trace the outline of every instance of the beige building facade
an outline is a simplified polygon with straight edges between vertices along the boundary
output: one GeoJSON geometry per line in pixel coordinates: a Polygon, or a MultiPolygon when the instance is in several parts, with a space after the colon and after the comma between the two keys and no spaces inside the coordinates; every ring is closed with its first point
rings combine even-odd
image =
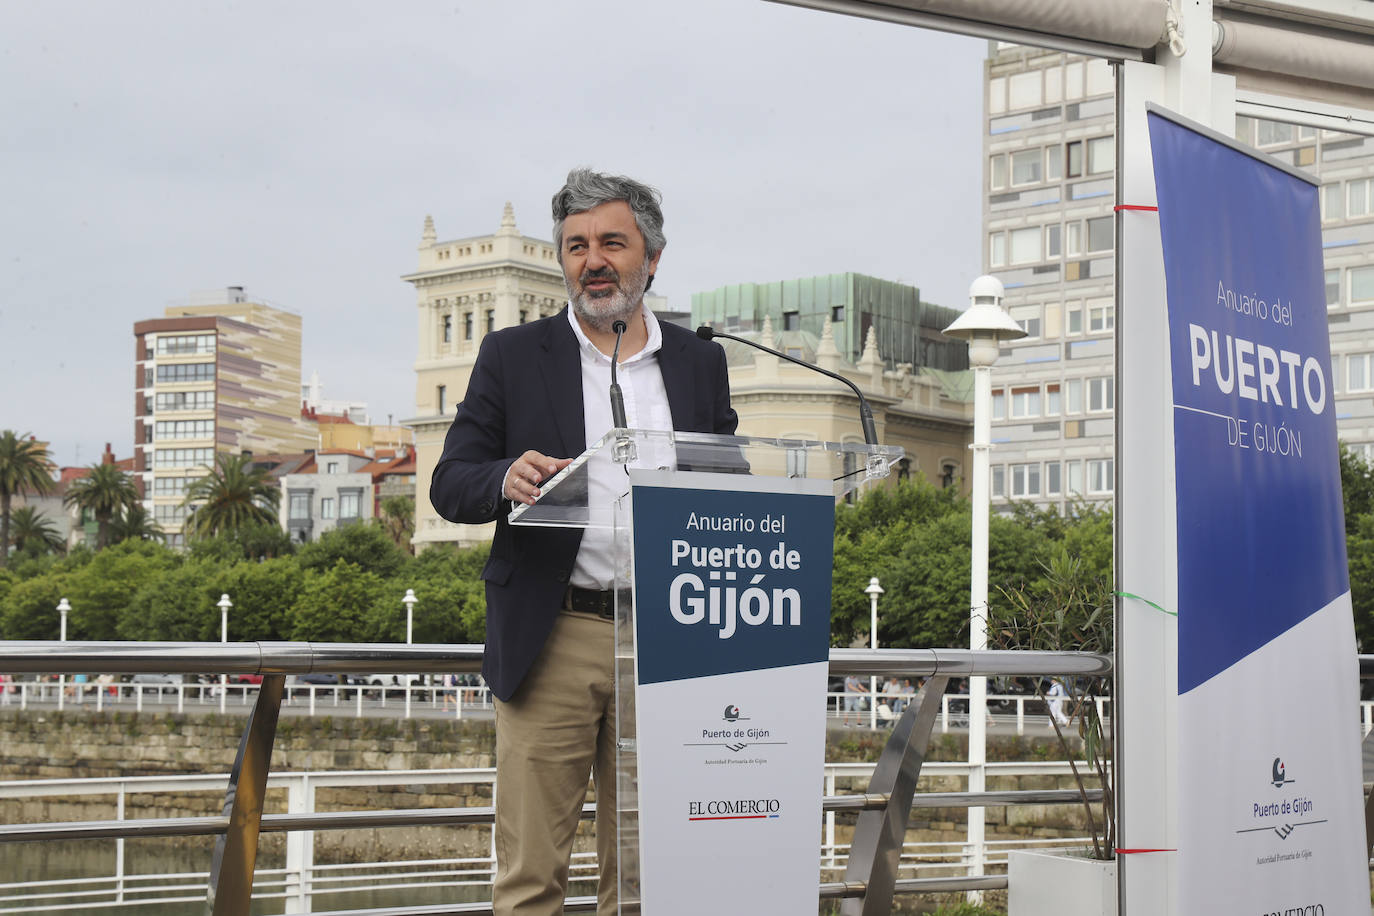
{"type": "MultiPolygon", "coordinates": [[[[419,270],[402,277],[417,290],[418,332],[416,415],[404,423],[415,432],[416,551],[436,543],[476,544],[491,539],[491,526],[456,525],[439,518],[428,501],[429,484],[457,404],[461,402],[483,336],[497,329],[555,314],[565,305],[566,291],[554,248],[551,242],[520,235],[508,203],[496,234],[439,242],[433,221],[427,217],[419,250],[419,270]]],[[[964,488],[967,447],[972,435],[971,382],[968,372],[914,369],[905,363],[888,370],[892,355],[879,353],[876,333],[870,328],[859,359],[846,359],[836,346],[834,323],[827,317],[815,349],[802,355],[853,380],[871,401],[880,442],[904,447],[908,456],[892,479],[920,471],[933,481],[964,488]]],[[[733,404],[740,417],[739,433],[749,436],[863,443],[857,403],[848,388],[802,368],[726,341],[733,404]]],[[[765,319],[756,334],[772,340],[771,320],[765,319]]]]}

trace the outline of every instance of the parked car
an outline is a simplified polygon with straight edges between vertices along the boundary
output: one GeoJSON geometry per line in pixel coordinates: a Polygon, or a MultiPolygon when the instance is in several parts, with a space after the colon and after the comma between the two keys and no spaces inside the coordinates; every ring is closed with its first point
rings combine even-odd
{"type": "Polygon", "coordinates": [[[262,674],[241,674],[237,675],[232,675],[228,676],[229,683],[238,684],[261,685],[263,678],[262,674]]]}
{"type": "Polygon", "coordinates": [[[160,696],[164,691],[174,693],[184,681],[180,675],[143,673],[133,675],[130,680],[131,684],[137,685],[140,693],[150,690],[155,690],[160,696]]]}
{"type": "Polygon", "coordinates": [[[288,698],[298,694],[308,694],[310,687],[334,687],[347,682],[345,677],[333,673],[314,672],[288,676],[286,683],[286,693],[288,698]]]}
{"type": "Polygon", "coordinates": [[[403,687],[423,686],[424,682],[421,675],[413,673],[407,674],[371,674],[362,676],[362,683],[378,689],[375,693],[379,694],[383,692],[400,694],[403,687]]]}

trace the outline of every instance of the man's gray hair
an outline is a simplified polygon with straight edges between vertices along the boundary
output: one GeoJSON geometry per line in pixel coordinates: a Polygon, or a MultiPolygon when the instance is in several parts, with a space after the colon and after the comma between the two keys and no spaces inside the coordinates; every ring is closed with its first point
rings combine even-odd
{"type": "Polygon", "coordinates": [[[554,222],[554,241],[559,263],[562,264],[563,223],[569,215],[586,211],[610,201],[621,200],[626,202],[632,211],[638,228],[645,242],[646,259],[651,259],[665,248],[667,242],[662,229],[663,217],[660,205],[661,195],[656,189],[628,177],[603,174],[584,167],[573,169],[568,175],[565,185],[552,197],[552,214],[554,222]]]}

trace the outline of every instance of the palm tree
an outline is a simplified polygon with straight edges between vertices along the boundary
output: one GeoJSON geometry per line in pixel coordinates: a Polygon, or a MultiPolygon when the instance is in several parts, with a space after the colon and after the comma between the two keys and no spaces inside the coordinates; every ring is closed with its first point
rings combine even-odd
{"type": "Polygon", "coordinates": [[[414,497],[397,495],[388,497],[382,500],[381,509],[383,517],[382,522],[387,533],[398,546],[412,553],[414,549],[410,537],[414,531],[414,497]]]}
{"type": "Polygon", "coordinates": [[[21,492],[46,493],[51,491],[54,485],[51,475],[52,465],[45,447],[28,436],[21,436],[10,430],[4,430],[0,435],[0,569],[6,564],[10,539],[11,507],[12,496],[21,492]]]}
{"type": "Polygon", "coordinates": [[[278,525],[276,508],[280,500],[280,490],[272,484],[264,467],[253,468],[250,457],[221,453],[216,457],[216,468],[189,487],[181,505],[191,507],[183,527],[189,538],[208,538],[220,533],[265,524],[278,525]]]}
{"type": "Polygon", "coordinates": [[[110,533],[112,541],[116,543],[131,539],[152,540],[161,541],[166,536],[141,503],[126,507],[123,513],[111,522],[110,533]]]}
{"type": "Polygon", "coordinates": [[[89,473],[73,482],[64,497],[64,505],[76,507],[91,514],[97,522],[97,549],[107,546],[110,541],[110,531],[112,521],[139,501],[139,496],[132,477],[113,463],[97,463],[91,467],[89,473]]]}
{"type": "Polygon", "coordinates": [[[16,549],[22,551],[31,544],[38,546],[41,552],[53,551],[60,552],[65,550],[65,543],[51,520],[38,512],[36,507],[26,506],[12,511],[10,536],[16,549]]]}

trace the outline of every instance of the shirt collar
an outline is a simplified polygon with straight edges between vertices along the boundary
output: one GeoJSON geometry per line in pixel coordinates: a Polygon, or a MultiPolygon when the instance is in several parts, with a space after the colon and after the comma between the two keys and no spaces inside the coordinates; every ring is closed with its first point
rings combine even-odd
{"type": "MultiPolygon", "coordinates": [[[[662,334],[658,321],[649,308],[641,302],[641,310],[646,326],[648,334],[646,345],[634,355],[622,361],[622,365],[634,363],[654,355],[662,346],[662,334]]],[[[589,354],[609,365],[610,357],[599,350],[588,338],[575,314],[574,308],[569,301],[567,310],[568,320],[583,352],[589,354]]]]}

